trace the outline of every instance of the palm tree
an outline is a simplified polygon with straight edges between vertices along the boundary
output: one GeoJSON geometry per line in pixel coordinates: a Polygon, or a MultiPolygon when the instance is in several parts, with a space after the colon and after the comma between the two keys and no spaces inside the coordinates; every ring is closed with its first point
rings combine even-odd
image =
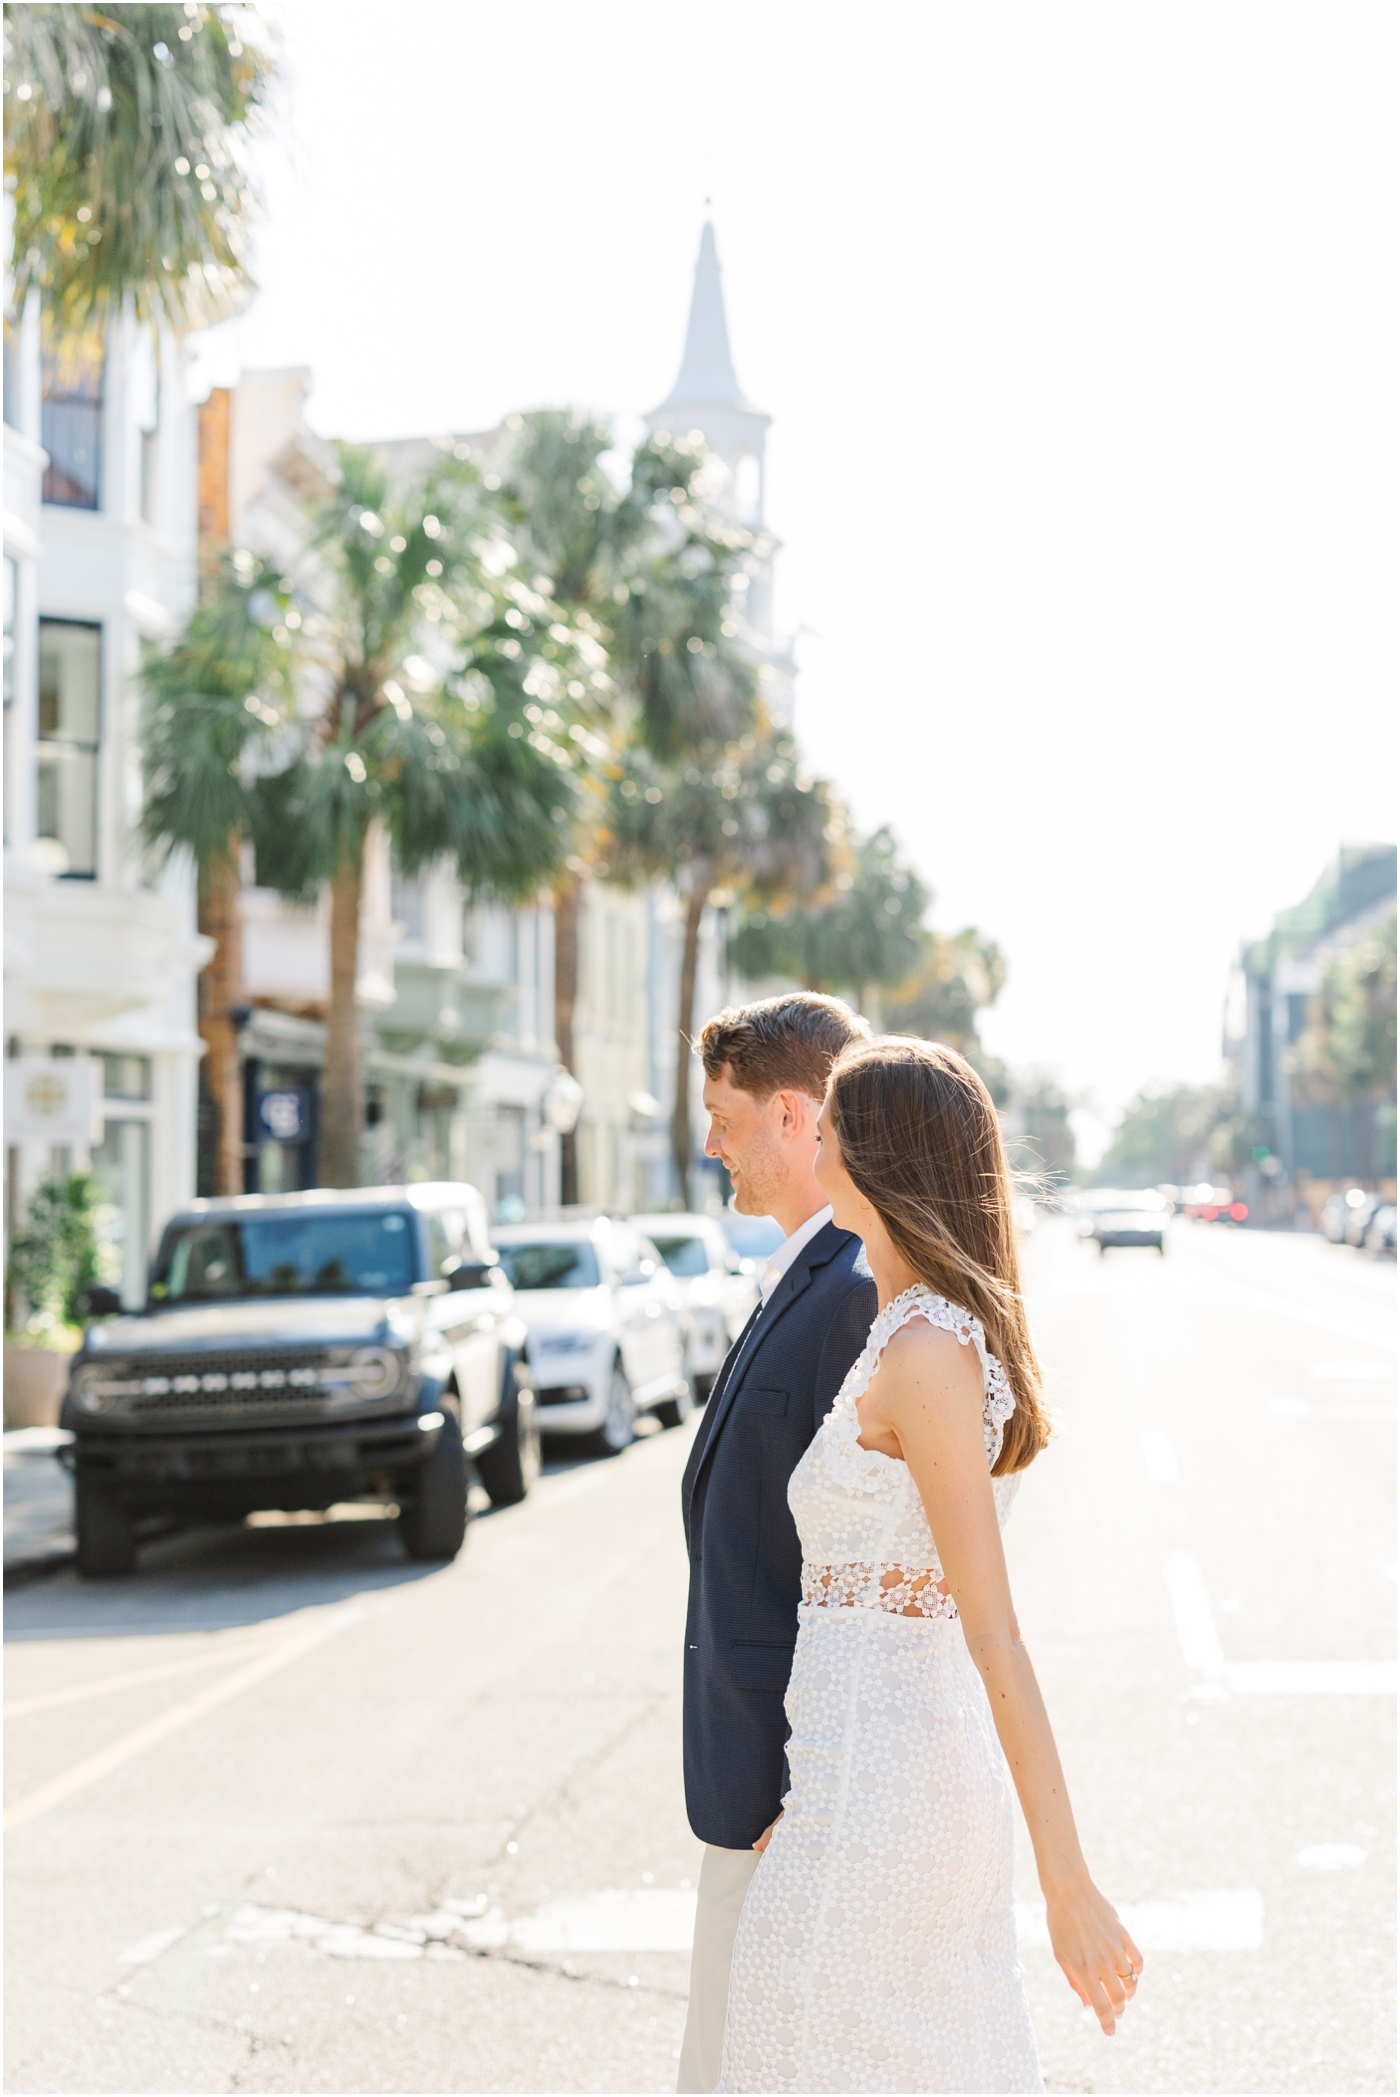
{"type": "Polygon", "coordinates": [[[842,840],[843,820],[827,785],[804,772],[789,735],[749,735],[678,764],[663,767],[641,749],[633,751],[612,787],[609,873],[620,881],[660,875],[675,882],[685,902],[671,1139],[676,1190],[689,1203],[692,1162],[690,1079],[700,936],[704,911],[717,894],[737,895],[750,904],[781,908],[795,896],[820,890],[830,877],[832,853],[842,840]]]}
{"type": "Polygon", "coordinates": [[[216,6],[42,4],[9,7],[5,13],[6,177],[14,197],[13,274],[18,301],[37,288],[62,335],[99,326],[129,300],[138,319],[185,333],[227,317],[254,289],[247,260],[253,192],[243,158],[245,144],[271,92],[275,70],[266,50],[242,43],[229,16],[216,6]]]}
{"type": "Polygon", "coordinates": [[[192,854],[198,875],[200,922],[215,938],[215,952],[201,979],[201,1032],[207,1045],[204,1074],[217,1120],[215,1191],[223,1195],[243,1192],[243,1118],[235,1007],[243,988],[239,904],[241,848],[252,821],[249,792],[255,770],[268,762],[293,713],[293,628],[301,622],[281,578],[264,563],[242,552],[221,558],[209,594],[170,649],[149,662],[141,674],[145,695],[143,840],[162,858],[181,848],[192,854]]]}
{"type": "Polygon", "coordinates": [[[338,446],[338,479],[312,511],[307,580],[317,611],[307,622],[309,652],[319,656],[320,702],[300,723],[300,746],[290,764],[256,782],[258,879],[299,898],[330,886],[330,982],[322,1121],[322,1177],[328,1185],[357,1184],[362,1108],[360,1033],[355,1000],[365,853],[372,825],[383,825],[398,865],[410,876],[447,857],[475,892],[520,900],[554,877],[568,848],[577,797],[576,752],[564,713],[581,665],[572,630],[516,566],[465,471],[447,466],[397,494],[383,465],[368,450],[338,446]]]}
{"type": "Polygon", "coordinates": [[[748,913],[731,935],[728,957],[740,974],[752,980],[774,976],[795,978],[810,990],[852,993],[863,1003],[869,991],[903,985],[916,975],[927,959],[931,942],[922,920],[932,897],[913,869],[902,863],[894,833],[885,826],[855,845],[854,865],[838,872],[827,896],[803,901],[778,916],[757,908],[748,913]]]}
{"type": "MultiPolygon", "coordinates": [[[[725,524],[704,503],[707,461],[698,446],[651,437],[636,451],[626,489],[618,488],[600,463],[613,439],[606,421],[562,410],[542,410],[524,417],[503,490],[522,555],[551,579],[554,596],[606,649],[613,682],[593,676],[604,692],[590,725],[606,731],[580,799],[575,837],[554,890],[555,1038],[564,1067],[575,1069],[574,1018],[579,982],[579,922],[584,882],[599,864],[607,832],[607,778],[618,749],[633,740],[662,760],[745,732],[753,714],[753,680],[745,665],[737,677],[718,647],[731,608],[736,567],[752,543],[751,536],[725,524]]],[[[571,1131],[561,1143],[561,1200],[578,1201],[577,1138],[571,1131]]]]}

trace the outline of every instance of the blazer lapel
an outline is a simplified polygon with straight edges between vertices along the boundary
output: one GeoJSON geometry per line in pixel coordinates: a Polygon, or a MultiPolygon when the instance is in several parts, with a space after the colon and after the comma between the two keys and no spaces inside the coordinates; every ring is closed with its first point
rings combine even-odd
{"type": "Polygon", "coordinates": [[[703,1436],[692,1451],[686,1506],[687,1523],[698,1480],[715,1446],[748,1365],[760,1340],[766,1339],[781,1318],[809,1285],[811,1267],[823,1265],[833,1257],[846,1236],[829,1221],[802,1251],[778,1283],[766,1306],[762,1307],[726,1362],[722,1389],[718,1384],[707,1408],[703,1436]]]}

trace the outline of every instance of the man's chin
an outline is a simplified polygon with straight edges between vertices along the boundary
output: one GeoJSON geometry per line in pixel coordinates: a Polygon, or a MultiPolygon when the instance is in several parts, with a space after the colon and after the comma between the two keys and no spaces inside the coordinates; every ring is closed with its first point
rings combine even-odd
{"type": "Polygon", "coordinates": [[[732,1207],[736,1213],[743,1215],[755,1215],[767,1213],[757,1206],[744,1183],[733,1175],[731,1170],[732,1200],[732,1207]]]}

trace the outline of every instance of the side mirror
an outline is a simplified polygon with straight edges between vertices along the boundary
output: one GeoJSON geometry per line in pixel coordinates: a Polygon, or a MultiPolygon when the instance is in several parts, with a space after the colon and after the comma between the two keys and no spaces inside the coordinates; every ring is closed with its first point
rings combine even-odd
{"type": "Polygon", "coordinates": [[[493,1269],[483,1262],[475,1261],[461,1264],[447,1276],[449,1291],[473,1290],[489,1286],[493,1269]]]}
{"type": "Polygon", "coordinates": [[[109,1287],[92,1285],[82,1291],[80,1301],[84,1317],[91,1319],[121,1315],[125,1308],[119,1292],[109,1287]]]}

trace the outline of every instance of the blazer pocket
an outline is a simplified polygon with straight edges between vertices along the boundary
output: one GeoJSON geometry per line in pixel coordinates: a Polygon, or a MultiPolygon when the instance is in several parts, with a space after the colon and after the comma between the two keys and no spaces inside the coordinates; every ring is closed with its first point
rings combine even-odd
{"type": "Polygon", "coordinates": [[[739,1689],[785,1694],[793,1661],[794,1645],[790,1643],[765,1643],[749,1641],[734,1641],[731,1647],[731,1673],[734,1684],[739,1689]]]}
{"type": "Polygon", "coordinates": [[[787,1416],[789,1401],[789,1393],[782,1391],[744,1387],[736,1394],[735,1411],[739,1417],[753,1417],[778,1418],[787,1416]]]}

